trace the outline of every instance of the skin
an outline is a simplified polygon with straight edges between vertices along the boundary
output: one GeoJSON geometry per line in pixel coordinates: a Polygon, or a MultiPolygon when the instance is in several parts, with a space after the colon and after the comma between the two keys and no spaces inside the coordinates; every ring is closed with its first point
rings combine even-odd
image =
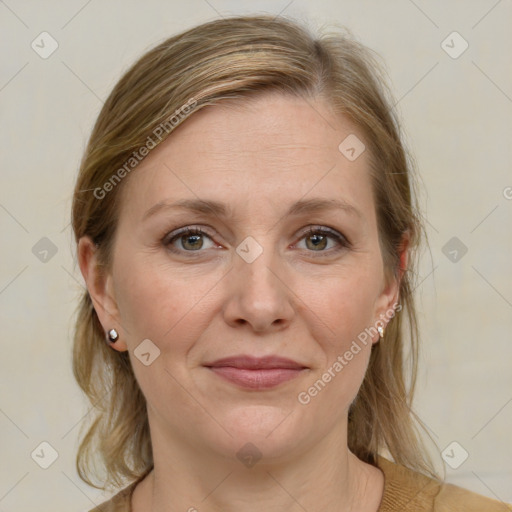
{"type": "Polygon", "coordinates": [[[155,468],[135,489],[132,502],[134,512],[179,510],[222,511],[377,511],[383,492],[383,472],[359,460],[347,448],[347,414],[365,375],[374,337],[306,406],[298,401],[298,394],[312,386],[361,333],[389,311],[398,299],[398,281],[385,278],[370,177],[367,151],[351,163],[337,148],[349,134],[363,135],[343,117],[335,116],[322,99],[310,100],[267,94],[239,103],[224,103],[197,111],[143,161],[125,181],[111,275],[98,276],[94,248],[88,236],[79,241],[78,251],[80,267],[105,333],[114,326],[121,336],[112,348],[129,352],[134,372],[147,401],[155,468]],[[298,377],[269,390],[246,390],[224,380],[203,366],[205,362],[237,354],[259,356],[275,354],[297,361],[308,367],[298,377]],[[158,202],[198,198],[219,201],[232,208],[231,217],[174,209],[162,210],[143,221],[144,213],[158,202]],[[359,216],[338,208],[286,215],[288,207],[300,199],[342,199],[358,210],[359,216]],[[306,231],[308,226],[331,228],[350,240],[348,249],[330,236],[317,247],[306,231]],[[143,339],[151,339],[161,354],[147,367],[132,354],[143,339]],[[239,256],[235,249],[250,235],[264,250],[251,264],[239,256]],[[208,235],[196,239],[185,236],[166,246],[164,236],[186,226],[200,227],[208,235]],[[252,468],[242,464],[236,455],[248,441],[257,447],[262,456],[252,468]]]}

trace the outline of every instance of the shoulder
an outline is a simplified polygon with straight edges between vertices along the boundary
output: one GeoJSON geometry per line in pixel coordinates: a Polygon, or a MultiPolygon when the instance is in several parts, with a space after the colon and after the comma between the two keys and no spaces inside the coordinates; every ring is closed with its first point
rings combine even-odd
{"type": "Polygon", "coordinates": [[[379,456],[376,465],[383,471],[385,480],[383,496],[378,512],[394,512],[398,511],[423,512],[512,512],[512,506],[499,501],[482,496],[460,487],[430,478],[420,473],[399,465],[379,456]]]}
{"type": "Polygon", "coordinates": [[[88,512],[131,512],[131,496],[139,480],[137,480],[123,489],[115,495],[109,500],[99,505],[93,509],[88,512]]]}

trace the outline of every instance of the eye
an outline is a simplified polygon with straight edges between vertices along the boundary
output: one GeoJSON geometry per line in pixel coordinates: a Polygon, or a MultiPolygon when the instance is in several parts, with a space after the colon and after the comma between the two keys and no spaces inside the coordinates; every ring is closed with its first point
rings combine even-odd
{"type": "Polygon", "coordinates": [[[350,242],[340,233],[330,228],[324,227],[311,227],[306,233],[302,235],[301,240],[305,241],[306,248],[311,252],[328,252],[326,253],[336,252],[350,247],[350,242]],[[329,240],[334,241],[334,249],[332,245],[329,248],[329,240]]]}
{"type": "MultiPolygon", "coordinates": [[[[163,239],[163,244],[171,251],[177,253],[190,252],[201,252],[202,249],[208,249],[216,246],[210,235],[201,229],[196,227],[186,227],[169,234],[163,239]]],[[[300,241],[305,241],[306,249],[309,252],[325,253],[329,254],[337,252],[351,247],[350,242],[340,233],[330,228],[324,227],[310,227],[307,232],[301,236],[300,241]]]]}
{"type": "Polygon", "coordinates": [[[211,237],[205,232],[199,228],[192,228],[188,227],[182,229],[177,232],[169,234],[171,235],[165,238],[164,243],[172,252],[179,252],[183,251],[188,252],[197,252],[204,248],[210,248],[214,246],[212,245],[205,247],[205,238],[209,240],[213,244],[211,237]],[[182,247],[175,247],[177,243],[182,247]]]}

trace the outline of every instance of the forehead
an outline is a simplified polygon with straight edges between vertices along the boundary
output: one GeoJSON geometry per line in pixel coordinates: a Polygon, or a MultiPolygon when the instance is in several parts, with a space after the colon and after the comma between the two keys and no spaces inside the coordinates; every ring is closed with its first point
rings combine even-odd
{"type": "Polygon", "coordinates": [[[145,210],[162,199],[205,198],[246,206],[255,201],[261,206],[265,200],[272,205],[283,202],[294,202],[308,195],[333,197],[340,195],[364,206],[372,198],[368,169],[368,158],[364,151],[357,159],[349,160],[340,150],[340,144],[355,137],[361,142],[362,136],[349,120],[333,113],[326,101],[271,94],[265,94],[242,101],[226,101],[213,106],[208,106],[194,113],[163,142],[149,154],[130,176],[123,192],[123,215],[127,214],[134,220],[141,217],[145,210]]]}

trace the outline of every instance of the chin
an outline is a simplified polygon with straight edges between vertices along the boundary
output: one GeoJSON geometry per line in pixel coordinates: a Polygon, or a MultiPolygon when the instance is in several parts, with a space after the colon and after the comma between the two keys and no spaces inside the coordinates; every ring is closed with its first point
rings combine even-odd
{"type": "Polygon", "coordinates": [[[283,461],[306,442],[305,436],[308,431],[303,422],[300,422],[297,414],[276,406],[260,405],[246,406],[232,409],[223,419],[217,418],[220,423],[225,426],[231,435],[223,436],[222,448],[217,441],[217,447],[231,458],[234,452],[239,460],[246,455],[255,459],[260,457],[262,462],[274,462],[283,461]]]}

